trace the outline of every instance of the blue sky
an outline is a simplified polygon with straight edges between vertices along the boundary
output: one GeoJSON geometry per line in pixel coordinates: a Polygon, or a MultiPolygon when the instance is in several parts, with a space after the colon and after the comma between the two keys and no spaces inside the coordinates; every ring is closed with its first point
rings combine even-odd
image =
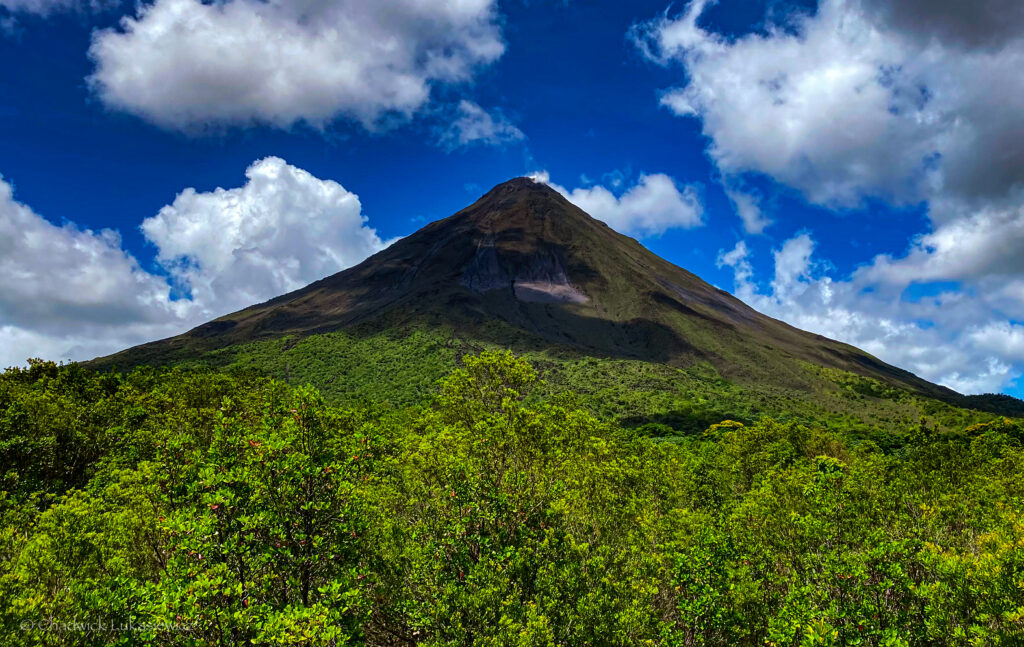
{"type": "Polygon", "coordinates": [[[387,243],[470,203],[491,186],[512,177],[533,174],[655,252],[792,324],[860,345],[884,359],[963,391],[1022,393],[1016,382],[1024,362],[1024,218],[1021,214],[1024,85],[1013,62],[1023,55],[1024,14],[1006,0],[986,0],[976,11],[1000,18],[965,20],[963,3],[887,0],[661,2],[330,0],[326,2],[151,0],[136,5],[108,0],[0,0],[0,237],[0,361],[13,364],[29,356],[82,359],[173,333],[349,266],[387,243]]]}

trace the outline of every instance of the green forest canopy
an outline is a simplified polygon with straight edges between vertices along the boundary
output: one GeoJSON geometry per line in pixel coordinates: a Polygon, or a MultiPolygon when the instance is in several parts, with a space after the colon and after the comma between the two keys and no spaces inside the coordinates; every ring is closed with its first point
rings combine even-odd
{"type": "Polygon", "coordinates": [[[40,362],[0,375],[0,552],[0,633],[4,645],[573,645],[1017,645],[1024,644],[1023,426],[1003,417],[951,431],[916,422],[879,440],[854,431],[766,419],[713,423],[705,430],[659,437],[596,415],[580,396],[546,388],[531,364],[508,353],[490,351],[464,358],[464,366],[442,379],[427,402],[399,409],[371,404],[327,405],[317,391],[239,371],[148,369],[106,374],[40,362]]]}

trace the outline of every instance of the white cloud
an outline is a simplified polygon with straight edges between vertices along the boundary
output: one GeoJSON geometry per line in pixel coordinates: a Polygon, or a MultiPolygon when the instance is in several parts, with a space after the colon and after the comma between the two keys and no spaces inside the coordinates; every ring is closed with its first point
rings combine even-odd
{"type": "Polygon", "coordinates": [[[788,301],[800,295],[805,290],[812,271],[811,258],[815,244],[808,233],[802,233],[786,241],[781,249],[774,251],[775,277],[771,285],[774,296],[782,301],[788,301]]]}
{"type": "Polygon", "coordinates": [[[175,282],[190,293],[187,298],[174,299],[167,278],[146,271],[123,249],[117,232],[83,230],[70,223],[59,228],[14,199],[11,185],[0,179],[0,284],[0,365],[12,365],[33,356],[83,360],[184,331],[205,321],[302,286],[354,264],[386,245],[366,224],[357,196],[330,180],[321,180],[274,157],[255,162],[247,171],[248,182],[240,188],[203,193],[188,188],[158,214],[143,223],[143,233],[158,249],[157,259],[175,282]]]}
{"type": "Polygon", "coordinates": [[[833,205],[857,205],[864,195],[882,195],[900,200],[917,198],[932,156],[940,151],[942,135],[956,107],[922,96],[922,84],[941,81],[938,68],[913,58],[901,40],[882,33],[848,0],[824,0],[815,16],[797,20],[797,34],[775,29],[766,34],[751,34],[733,41],[704,30],[696,24],[707,2],[696,0],[681,17],[656,20],[639,32],[640,41],[660,62],[679,61],[685,66],[689,82],[664,94],[661,102],[679,115],[700,117],[705,132],[712,140],[710,154],[726,176],[757,171],[803,191],[812,201],[833,205]]]}
{"type": "Polygon", "coordinates": [[[905,254],[880,256],[841,283],[806,279],[804,296],[781,299],[789,303],[829,294],[849,306],[842,312],[826,311],[831,320],[814,321],[812,309],[792,314],[818,331],[850,321],[844,340],[872,345],[888,360],[972,390],[1014,374],[1012,355],[995,352],[986,360],[964,331],[1024,317],[1024,137],[1024,78],[1019,72],[1024,61],[1024,5],[1013,0],[984,0],[969,4],[952,0],[822,0],[814,13],[789,13],[784,24],[734,38],[712,32],[698,22],[710,0],[694,0],[680,15],[666,15],[633,29],[633,38],[650,59],[666,66],[680,65],[685,74],[683,83],[662,93],[662,104],[679,117],[699,119],[728,193],[749,232],[757,232],[757,212],[732,195],[747,174],[762,175],[799,191],[811,202],[833,208],[862,207],[872,198],[898,205],[927,204],[932,227],[911,241],[905,254]],[[921,303],[907,305],[901,295],[913,283],[941,282],[961,283],[944,296],[944,312],[932,312],[921,303]],[[949,358],[967,358],[960,344],[968,344],[974,379],[951,367],[949,358]],[[936,324],[921,332],[909,313],[936,324]],[[891,336],[860,334],[875,325],[891,336]],[[930,363],[922,358],[944,355],[945,361],[930,363]],[[928,339],[934,349],[919,345],[917,339],[928,339]],[[871,290],[864,295],[853,294],[854,287],[871,290]]]}
{"type": "Polygon", "coordinates": [[[773,223],[762,211],[759,197],[749,192],[727,186],[725,190],[728,198],[733,205],[743,224],[745,231],[750,234],[760,234],[773,223]]]}
{"type": "Polygon", "coordinates": [[[979,348],[1000,356],[1020,362],[1024,362],[1024,325],[1014,324],[1007,322],[994,322],[974,329],[969,332],[968,336],[975,346],[979,348]]]}
{"type": "Polygon", "coordinates": [[[449,127],[439,133],[439,142],[450,150],[475,144],[498,146],[525,139],[525,135],[500,112],[490,113],[471,101],[462,100],[457,107],[457,113],[449,127]]]}
{"type": "Polygon", "coordinates": [[[643,236],[659,235],[672,228],[693,228],[703,224],[703,209],[697,189],[693,186],[686,186],[680,189],[674,179],[664,174],[641,174],[637,183],[618,196],[603,186],[582,187],[571,190],[551,182],[547,172],[538,172],[531,176],[536,181],[547,184],[563,195],[571,202],[595,218],[604,222],[621,233],[643,236]]]}
{"type": "Polygon", "coordinates": [[[99,352],[115,351],[122,342],[136,343],[172,330],[166,323],[184,320],[185,314],[182,305],[171,301],[169,288],[165,282],[141,269],[135,259],[122,250],[119,235],[109,230],[97,232],[80,229],[71,223],[57,227],[13,199],[12,186],[0,179],[0,282],[5,287],[0,293],[0,328],[3,332],[0,345],[0,364],[6,366],[37,355],[67,359],[81,352],[99,348],[99,352]]]}
{"type": "Polygon", "coordinates": [[[386,246],[373,229],[367,228],[358,197],[333,181],[319,179],[281,159],[272,157],[255,162],[246,170],[247,184],[238,188],[201,193],[189,188],[179,194],[173,203],[142,223],[143,234],[160,249],[156,260],[169,269],[171,276],[191,293],[192,300],[215,316],[297,289],[358,262],[386,246]]]}
{"type": "Polygon", "coordinates": [[[1007,0],[987,0],[983,8],[951,2],[894,2],[890,0],[822,0],[816,14],[791,16],[790,30],[778,27],[732,39],[706,30],[697,24],[708,0],[695,0],[681,16],[663,17],[634,29],[634,38],[650,58],[664,64],[681,63],[688,82],[665,93],[661,103],[680,116],[698,118],[711,141],[710,154],[727,179],[747,173],[761,173],[803,192],[811,201],[828,206],[860,206],[865,197],[878,197],[897,203],[943,200],[959,204],[953,211],[1018,204],[1024,181],[1024,80],[1017,71],[1024,62],[1024,9],[997,12],[1007,0]],[[984,24],[1002,45],[994,50],[986,43],[970,48],[984,24]],[[992,30],[995,22],[1009,28],[992,30]]]}
{"type": "Polygon", "coordinates": [[[80,229],[69,223],[59,228],[34,213],[30,208],[14,201],[11,185],[0,179],[0,274],[4,288],[0,293],[0,307],[5,323],[63,326],[80,319],[110,323],[124,319],[135,321],[155,321],[149,310],[138,310],[138,302],[158,303],[167,301],[168,289],[162,281],[141,269],[135,259],[123,252],[119,235],[112,230],[94,231],[80,229]]]}
{"type": "Polygon", "coordinates": [[[813,260],[814,242],[809,234],[802,233],[786,241],[774,254],[774,278],[766,290],[754,282],[750,251],[743,240],[733,249],[719,254],[719,266],[733,268],[736,295],[756,309],[797,327],[857,346],[892,364],[903,367],[927,379],[966,393],[994,392],[1004,388],[1021,373],[1019,363],[1024,361],[1024,331],[995,320],[985,300],[956,293],[943,293],[931,298],[910,301],[856,274],[848,280],[836,280],[819,271],[826,265],[813,260]]]}
{"type": "Polygon", "coordinates": [[[356,121],[373,130],[390,118],[406,119],[429,102],[432,84],[470,81],[477,68],[499,59],[504,49],[493,0],[388,0],[225,0],[209,4],[196,0],[157,0],[139,6],[136,15],[123,18],[119,28],[96,32],[89,54],[97,67],[88,82],[106,105],[144,118],[163,127],[180,130],[259,123],[285,128],[301,122],[320,129],[340,117],[356,121]]]}
{"type": "Polygon", "coordinates": [[[887,256],[876,258],[874,264],[863,271],[874,279],[898,285],[905,285],[914,281],[1009,279],[1024,275],[1024,211],[1020,207],[1004,208],[983,208],[948,218],[932,231],[917,237],[904,257],[897,259],[887,256]]]}
{"type": "Polygon", "coordinates": [[[752,287],[753,269],[749,259],[750,252],[745,241],[740,240],[733,249],[727,252],[724,250],[720,250],[716,262],[717,267],[721,268],[726,267],[732,268],[736,285],[738,289],[746,289],[752,287]]]}

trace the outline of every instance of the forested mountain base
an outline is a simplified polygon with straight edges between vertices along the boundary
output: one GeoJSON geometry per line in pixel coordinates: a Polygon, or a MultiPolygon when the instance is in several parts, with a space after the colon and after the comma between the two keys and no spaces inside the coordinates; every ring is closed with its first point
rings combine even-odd
{"type": "Polygon", "coordinates": [[[703,430],[653,437],[651,426],[628,426],[596,416],[593,400],[541,384],[532,365],[507,353],[484,352],[441,380],[426,402],[401,408],[366,404],[328,405],[315,390],[241,372],[139,369],[125,376],[41,363],[0,376],[0,533],[0,634],[3,645],[483,645],[757,645],[1024,645],[1024,426],[1002,418],[952,431],[915,421],[880,442],[861,432],[759,418],[756,422],[720,421],[703,430]]]}
{"type": "Polygon", "coordinates": [[[437,382],[455,368],[463,355],[510,348],[533,364],[545,383],[531,394],[538,400],[571,390],[580,396],[580,404],[602,420],[613,421],[626,428],[643,428],[655,435],[686,435],[703,432],[712,424],[729,418],[749,424],[765,416],[870,437],[885,445],[925,417],[941,430],[961,430],[972,424],[996,419],[995,412],[1022,417],[1022,401],[1003,396],[1009,403],[999,403],[978,397],[953,404],[915,393],[880,380],[805,362],[777,366],[768,380],[749,357],[745,366],[737,359],[735,372],[725,375],[708,362],[697,362],[685,366],[589,354],[567,345],[554,345],[497,322],[489,322],[482,336],[463,335],[451,328],[420,325],[384,330],[366,329],[255,341],[210,350],[198,343],[181,347],[177,353],[150,357],[138,350],[93,362],[94,368],[130,370],[139,364],[254,371],[296,386],[310,384],[318,389],[328,404],[348,407],[382,403],[398,406],[419,405],[435,392],[437,382]]]}

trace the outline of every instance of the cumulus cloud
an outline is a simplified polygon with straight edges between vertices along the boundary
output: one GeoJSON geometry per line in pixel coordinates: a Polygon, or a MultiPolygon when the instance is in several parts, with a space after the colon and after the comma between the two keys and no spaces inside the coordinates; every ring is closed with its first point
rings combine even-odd
{"type": "Polygon", "coordinates": [[[705,30],[698,22],[708,1],[695,0],[681,16],[666,15],[634,29],[634,38],[650,58],[664,64],[682,64],[688,82],[665,92],[661,102],[678,116],[699,118],[711,142],[709,153],[726,176],[760,172],[803,192],[811,201],[830,206],[857,206],[868,196],[906,204],[940,197],[972,205],[978,202],[1006,204],[1015,200],[1024,184],[1024,118],[1018,108],[1024,101],[1024,77],[1015,72],[1024,60],[1024,10],[1018,2],[990,0],[979,5],[950,2],[873,0],[823,0],[816,14],[792,17],[792,29],[773,28],[733,39],[705,30]],[[986,45],[1002,38],[1000,48],[964,48],[987,29],[986,45]]]}
{"type": "Polygon", "coordinates": [[[456,113],[449,126],[439,132],[439,142],[450,151],[475,144],[499,146],[524,139],[525,135],[500,112],[490,113],[471,101],[462,100],[456,109],[456,113]]]}
{"type": "Polygon", "coordinates": [[[800,328],[857,346],[892,364],[903,367],[925,378],[965,393],[993,392],[1004,388],[1021,373],[1018,362],[1024,362],[1024,329],[994,320],[989,305],[980,298],[948,291],[929,298],[911,301],[870,281],[865,275],[856,274],[845,280],[836,280],[823,270],[827,265],[814,259],[815,242],[809,233],[801,233],[787,241],[773,253],[775,275],[766,287],[754,281],[751,251],[743,240],[732,250],[719,252],[718,265],[734,270],[735,294],[757,310],[800,328]]]}
{"type": "Polygon", "coordinates": [[[203,127],[262,124],[285,128],[301,122],[320,129],[339,117],[355,121],[372,130],[390,118],[408,118],[428,102],[433,84],[467,82],[479,67],[497,60],[504,50],[493,0],[390,0],[384,3],[367,0],[226,0],[210,3],[194,0],[159,0],[138,6],[136,15],[124,17],[118,28],[96,32],[89,53],[96,67],[88,82],[106,106],[140,116],[162,127],[188,131],[203,127]]]}
{"type": "Polygon", "coordinates": [[[203,193],[187,188],[168,206],[142,224],[143,234],[158,248],[157,261],[169,277],[147,271],[122,247],[119,235],[112,230],[92,231],[68,223],[58,227],[14,199],[12,186],[0,178],[0,281],[5,287],[0,298],[0,365],[20,363],[30,356],[81,360],[116,351],[128,346],[176,334],[213,318],[292,290],[356,263],[387,245],[367,225],[357,196],[333,181],[321,180],[274,157],[255,162],[246,173],[248,179],[244,187],[203,193]]]}
{"type": "Polygon", "coordinates": [[[677,19],[665,16],[637,30],[636,37],[651,57],[663,63],[682,62],[689,82],[663,94],[662,103],[678,115],[701,118],[705,134],[712,139],[710,154],[725,175],[760,172],[803,191],[812,201],[834,205],[855,205],[866,195],[880,195],[899,200],[916,199],[941,144],[940,137],[954,107],[922,93],[923,75],[941,71],[916,58],[912,60],[904,42],[881,33],[849,0],[824,0],[815,16],[797,19],[795,33],[773,29],[767,34],[751,34],[732,41],[697,25],[707,1],[697,0],[677,19]]]}
{"type": "Polygon", "coordinates": [[[912,243],[908,252],[898,259],[886,254],[876,258],[871,266],[864,268],[861,272],[876,280],[904,286],[911,283],[946,280],[986,281],[993,280],[1004,282],[1024,276],[1024,215],[1021,208],[1006,208],[994,207],[979,209],[942,222],[934,230],[918,236],[912,243]]]}
{"type": "MultiPolygon", "coordinates": [[[[167,302],[167,285],[141,269],[135,259],[123,252],[119,235],[111,230],[94,231],[81,229],[70,223],[58,227],[43,219],[26,206],[14,201],[11,185],[0,179],[0,274],[5,289],[0,294],[0,306],[7,324],[61,327],[79,319],[112,324],[120,320],[146,320],[150,312],[138,310],[139,299],[152,303],[167,302]],[[44,293],[47,298],[36,298],[44,293]]],[[[151,313],[158,318],[163,314],[151,313]]]]}
{"type": "Polygon", "coordinates": [[[703,209],[697,188],[690,185],[680,188],[674,179],[664,174],[641,174],[637,183],[618,196],[604,186],[581,187],[571,190],[552,182],[547,172],[539,172],[531,176],[536,181],[547,184],[592,216],[620,232],[640,236],[652,236],[659,235],[672,228],[693,228],[703,224],[703,209]]]}
{"type": "Polygon", "coordinates": [[[720,250],[716,263],[719,268],[728,267],[732,268],[738,292],[752,288],[753,268],[749,259],[750,251],[745,241],[740,240],[731,251],[720,250]]]}
{"type": "Polygon", "coordinates": [[[725,186],[726,194],[741,220],[745,231],[750,234],[760,234],[773,223],[770,218],[763,213],[758,195],[729,186],[725,186]]]}
{"type": "Polygon", "coordinates": [[[5,287],[0,293],[0,363],[4,366],[22,362],[29,356],[43,355],[58,359],[83,358],[91,352],[101,353],[116,350],[122,342],[137,343],[171,331],[168,322],[182,321],[186,314],[179,304],[170,300],[170,288],[163,280],[144,271],[133,257],[123,251],[119,235],[111,230],[93,231],[71,225],[55,226],[15,200],[11,185],[0,179],[0,281],[5,287]]]}
{"type": "MultiPolygon", "coordinates": [[[[653,62],[683,68],[683,83],[662,93],[661,104],[679,117],[698,119],[710,143],[708,153],[717,166],[737,212],[755,233],[758,214],[733,191],[749,174],[764,176],[801,192],[810,202],[833,208],[861,208],[876,198],[897,206],[927,204],[931,225],[898,254],[879,255],[842,284],[812,281],[811,295],[827,289],[842,296],[845,285],[871,288],[869,301],[888,295],[890,330],[912,332],[865,340],[865,344],[888,338],[893,347],[877,353],[892,361],[905,341],[922,356],[906,356],[907,366],[954,383],[951,370],[925,367],[924,357],[959,357],[958,343],[972,344],[962,331],[1024,316],[1024,210],[1024,78],[1018,72],[1024,61],[1024,5],[1010,0],[986,0],[968,4],[951,0],[821,0],[815,13],[790,13],[785,24],[737,37],[726,37],[703,26],[700,20],[710,0],[694,0],[680,14],[665,14],[632,30],[633,39],[653,62]],[[934,343],[931,349],[915,343],[914,319],[901,296],[912,283],[953,282],[961,285],[944,296],[948,310],[931,320],[936,329],[919,333],[934,343]]],[[[986,366],[986,378],[972,385],[991,384],[1013,373],[1011,354],[994,354],[989,365],[973,356],[975,366],[986,366]]],[[[870,308],[850,305],[852,320],[868,322],[876,302],[870,308]]],[[[857,341],[859,334],[847,333],[846,341],[857,341]]],[[[960,387],[974,389],[960,376],[960,387]]]]}
{"type": "Polygon", "coordinates": [[[187,188],[169,205],[140,225],[147,239],[158,247],[157,259],[189,293],[193,302],[208,310],[231,311],[298,288],[358,262],[386,245],[366,223],[358,197],[334,181],[321,180],[279,158],[270,157],[253,163],[246,171],[247,182],[241,187],[202,193],[187,188]]]}
{"type": "Polygon", "coordinates": [[[977,348],[982,349],[996,355],[1012,359],[1019,362],[1024,362],[1024,325],[1014,324],[1007,322],[995,322],[972,329],[967,336],[977,348]]]}

